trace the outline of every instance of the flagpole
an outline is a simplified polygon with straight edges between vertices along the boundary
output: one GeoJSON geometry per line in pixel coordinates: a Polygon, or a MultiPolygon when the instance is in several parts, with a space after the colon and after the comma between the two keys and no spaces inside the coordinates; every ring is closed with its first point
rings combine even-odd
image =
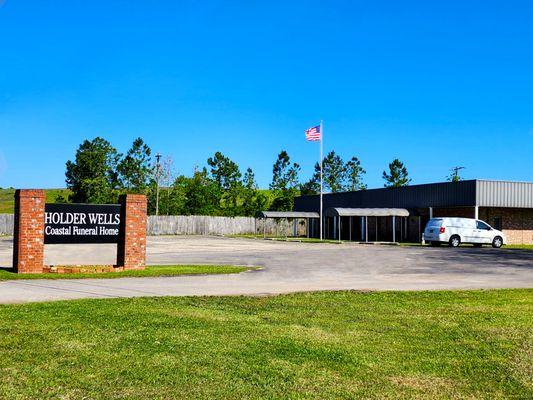
{"type": "Polygon", "coordinates": [[[322,242],[323,238],[323,139],[324,135],[323,126],[323,122],[321,119],[320,124],[320,214],[319,212],[320,218],[320,239],[322,242]]]}

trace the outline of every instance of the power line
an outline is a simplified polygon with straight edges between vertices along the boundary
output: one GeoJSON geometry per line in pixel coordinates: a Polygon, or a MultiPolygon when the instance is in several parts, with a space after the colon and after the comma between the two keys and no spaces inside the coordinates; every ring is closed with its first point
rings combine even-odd
{"type": "Polygon", "coordinates": [[[450,169],[451,172],[452,170],[452,176],[456,179],[458,179],[459,175],[459,171],[466,168],[467,167],[460,166],[456,166],[450,169]]]}

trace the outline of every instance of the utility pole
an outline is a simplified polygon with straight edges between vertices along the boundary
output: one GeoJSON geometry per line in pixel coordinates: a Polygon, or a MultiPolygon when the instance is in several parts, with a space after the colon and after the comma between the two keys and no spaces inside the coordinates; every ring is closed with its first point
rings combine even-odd
{"type": "Polygon", "coordinates": [[[463,169],[465,169],[465,167],[460,166],[456,166],[452,168],[451,169],[452,173],[451,177],[451,181],[454,182],[456,182],[460,180],[458,172],[463,169]]]}
{"type": "Polygon", "coordinates": [[[156,216],[158,215],[159,207],[159,189],[160,171],[160,162],[161,154],[158,152],[156,155],[156,213],[155,211],[156,216]]]}

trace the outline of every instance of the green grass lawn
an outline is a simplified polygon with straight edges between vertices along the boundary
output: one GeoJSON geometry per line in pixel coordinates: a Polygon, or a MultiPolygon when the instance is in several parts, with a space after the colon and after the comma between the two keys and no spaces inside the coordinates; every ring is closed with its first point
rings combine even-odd
{"type": "Polygon", "coordinates": [[[204,274],[224,274],[237,273],[252,269],[251,267],[223,265],[161,265],[157,266],[148,266],[143,270],[128,270],[120,272],[86,273],[67,273],[61,274],[55,273],[33,274],[15,274],[10,270],[4,269],[0,269],[0,281],[6,280],[27,279],[78,279],[89,278],[102,279],[132,277],[146,277],[169,276],[183,275],[204,274]]]}
{"type": "Polygon", "coordinates": [[[0,213],[13,213],[14,211],[14,197],[15,189],[0,189],[0,213]]]}
{"type": "Polygon", "coordinates": [[[353,243],[344,241],[340,242],[336,240],[325,239],[321,241],[320,239],[315,238],[299,237],[295,237],[277,236],[267,235],[266,237],[262,234],[237,234],[235,235],[226,235],[226,237],[236,238],[253,239],[263,240],[284,241],[292,242],[315,243],[332,243],[337,244],[346,242],[347,243],[353,243]]]}
{"type": "MultiPolygon", "coordinates": [[[[227,237],[251,239],[282,241],[312,243],[331,243],[335,244],[346,243],[357,243],[366,244],[363,242],[357,242],[341,240],[343,241],[327,239],[321,240],[316,238],[296,237],[268,236],[267,234],[266,238],[261,234],[243,234],[241,235],[227,235],[227,237]]],[[[533,245],[525,244],[519,245],[505,245],[501,248],[503,249],[533,250],[533,245]]],[[[432,247],[428,244],[422,245],[421,243],[411,242],[400,242],[398,245],[407,247],[411,246],[418,247],[432,247]]],[[[473,244],[461,244],[460,247],[473,247],[473,244]]],[[[440,247],[447,247],[445,243],[440,247]]],[[[483,247],[490,247],[490,245],[486,245],[483,247]]]]}
{"type": "MultiPolygon", "coordinates": [[[[508,249],[529,250],[533,250],[533,245],[527,244],[517,244],[515,245],[505,245],[501,248],[504,249],[508,249]]],[[[405,242],[399,244],[402,246],[419,246],[432,247],[428,244],[422,245],[421,243],[405,242]]],[[[462,247],[473,247],[473,244],[464,243],[459,246],[462,247]]],[[[447,247],[447,244],[443,243],[440,247],[447,247]]],[[[489,248],[492,246],[488,245],[484,245],[483,247],[489,248]]]]}
{"type": "Polygon", "coordinates": [[[533,245],[529,244],[523,244],[521,245],[505,245],[501,248],[508,249],[516,249],[529,250],[533,250],[533,245]]]}
{"type": "MultiPolygon", "coordinates": [[[[14,199],[15,189],[0,189],[0,213],[14,213],[14,199]]],[[[67,189],[45,189],[46,201],[48,203],[54,203],[57,197],[61,195],[65,198],[67,198],[71,192],[67,189]]]]}
{"type": "Polygon", "coordinates": [[[265,297],[142,298],[73,301],[0,306],[0,398],[11,399],[59,398],[64,399],[166,399],[193,398],[214,399],[351,398],[398,399],[499,398],[530,399],[533,395],[533,290],[501,290],[497,291],[415,292],[326,292],[265,297]]]}

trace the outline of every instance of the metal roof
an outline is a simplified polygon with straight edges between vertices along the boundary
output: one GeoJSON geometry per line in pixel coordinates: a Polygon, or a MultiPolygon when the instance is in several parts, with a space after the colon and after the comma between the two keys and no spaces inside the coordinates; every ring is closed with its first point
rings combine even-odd
{"type": "Polygon", "coordinates": [[[319,213],[315,212],[299,212],[293,211],[289,212],[279,211],[262,211],[256,214],[258,218],[319,218],[319,213]]]}
{"type": "Polygon", "coordinates": [[[409,216],[408,210],[401,208],[339,208],[334,207],[328,208],[325,212],[326,217],[327,216],[377,216],[383,217],[388,216],[399,216],[404,217],[409,216]]]}
{"type": "MultiPolygon", "coordinates": [[[[465,181],[415,185],[393,188],[386,188],[363,190],[350,192],[332,193],[324,194],[324,210],[331,207],[342,208],[400,208],[411,209],[433,207],[472,207],[476,206],[487,207],[500,207],[533,208],[533,182],[521,182],[478,180],[465,180],[465,181]]],[[[296,197],[294,201],[294,207],[296,211],[318,211],[320,207],[320,200],[318,195],[296,197]]]]}

